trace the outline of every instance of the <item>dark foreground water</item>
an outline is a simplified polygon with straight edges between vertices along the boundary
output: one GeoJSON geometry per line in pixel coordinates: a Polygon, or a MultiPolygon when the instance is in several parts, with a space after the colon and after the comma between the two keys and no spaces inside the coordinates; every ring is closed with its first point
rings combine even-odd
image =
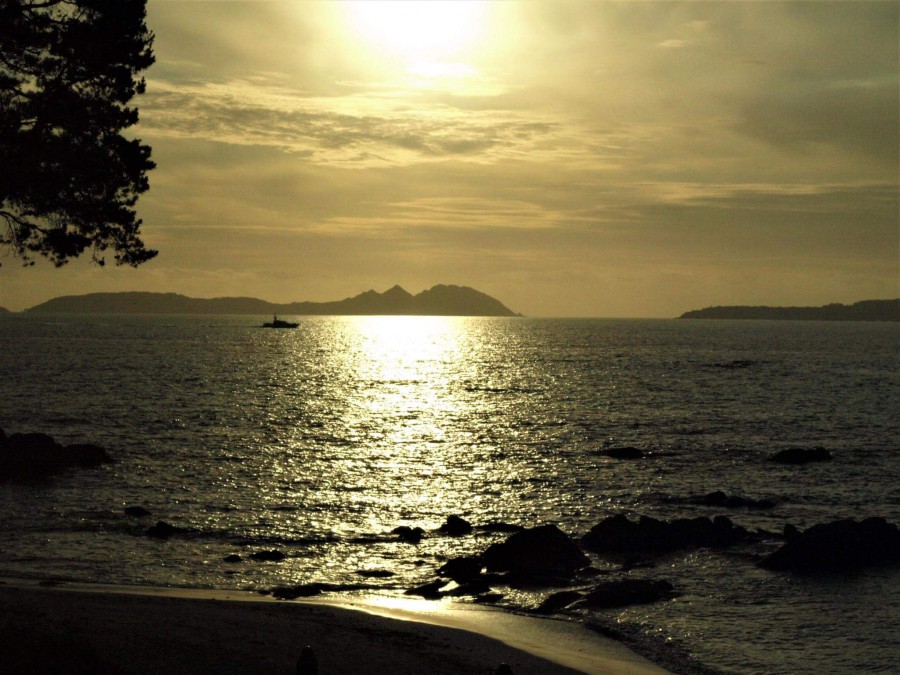
{"type": "MultiPolygon", "coordinates": [[[[477,552],[504,535],[483,533],[454,539],[432,532],[452,513],[474,522],[555,523],[575,537],[611,513],[673,517],[726,514],[739,525],[779,532],[787,522],[802,528],[844,517],[882,516],[900,524],[899,326],[892,324],[485,319],[374,317],[305,319],[298,330],[262,330],[262,317],[71,317],[15,315],[0,318],[0,427],[9,432],[43,431],[63,442],[93,442],[107,447],[118,462],[102,469],[70,472],[40,484],[0,485],[0,574],[102,582],[255,589],[311,582],[374,586],[390,594],[431,579],[445,558],[477,552]],[[715,491],[777,502],[772,510],[726,510],[691,504],[689,497],[715,491]],[[806,466],[782,466],[766,461],[773,452],[790,446],[826,447],[835,460],[806,466]],[[635,446],[649,452],[644,459],[620,462],[597,453],[610,446],[635,446]],[[163,542],[143,534],[159,518],[188,531],[163,542]],[[400,524],[430,531],[419,545],[400,542],[388,532],[400,524]],[[274,548],[288,554],[282,562],[250,561],[249,553],[274,548]],[[122,509],[138,504],[153,513],[148,517],[127,516],[122,509]],[[223,562],[232,553],[243,557],[240,563],[223,562]],[[360,571],[394,575],[374,579],[360,571]]],[[[683,594],[673,601],[577,616],[616,628],[663,660],[681,649],[706,666],[737,673],[895,672],[900,659],[900,569],[880,568],[853,575],[807,578],[761,570],[753,564],[774,542],[720,551],[695,550],[664,557],[652,568],[631,570],[628,575],[670,579],[683,594]]],[[[533,607],[552,589],[522,591],[501,588],[503,607],[533,607]]]]}

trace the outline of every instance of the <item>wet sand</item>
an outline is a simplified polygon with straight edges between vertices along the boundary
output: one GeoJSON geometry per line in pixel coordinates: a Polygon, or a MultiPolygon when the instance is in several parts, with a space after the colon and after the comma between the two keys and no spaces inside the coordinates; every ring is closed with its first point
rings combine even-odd
{"type": "Polygon", "coordinates": [[[296,673],[299,653],[307,644],[314,650],[320,675],[375,673],[379,675],[404,674],[495,673],[501,663],[508,663],[514,674],[623,673],[641,675],[666,672],[614,641],[595,634],[574,623],[517,616],[484,607],[384,598],[359,598],[319,601],[279,601],[250,592],[65,584],[45,588],[34,581],[8,580],[0,586],[0,660],[10,672],[178,673],[296,673]]]}

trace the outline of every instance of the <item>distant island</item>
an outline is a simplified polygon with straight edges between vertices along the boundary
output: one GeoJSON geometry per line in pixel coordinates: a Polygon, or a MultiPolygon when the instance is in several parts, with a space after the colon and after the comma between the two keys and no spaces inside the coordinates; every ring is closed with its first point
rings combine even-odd
{"type": "Polygon", "coordinates": [[[216,314],[263,315],[406,315],[471,316],[487,316],[510,317],[520,316],[492,297],[472,288],[452,285],[437,285],[416,295],[412,295],[398,285],[382,293],[371,290],[343,300],[328,302],[297,302],[280,304],[249,297],[192,298],[174,293],[133,292],[103,293],[58,297],[26,310],[30,313],[114,314],[188,314],[211,315],[216,314]]]}
{"type": "Polygon", "coordinates": [[[836,303],[818,307],[778,307],[756,306],[719,306],[686,312],[678,318],[685,319],[745,319],[768,320],[807,320],[830,321],[900,321],[900,299],[890,299],[888,300],[867,300],[848,305],[836,303]]]}

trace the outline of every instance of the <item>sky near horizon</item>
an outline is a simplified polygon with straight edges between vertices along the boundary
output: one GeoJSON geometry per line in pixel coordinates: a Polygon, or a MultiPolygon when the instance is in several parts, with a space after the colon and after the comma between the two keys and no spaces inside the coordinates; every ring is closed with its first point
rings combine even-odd
{"type": "Polygon", "coordinates": [[[900,226],[898,220],[900,69],[900,2],[880,2],[605,2],[573,0],[402,2],[149,0],[148,25],[155,34],[156,64],[146,72],[147,93],[136,100],[142,120],[133,133],[154,148],[151,187],[138,203],[145,243],[160,255],[140,268],[98,268],[79,260],[59,270],[42,261],[27,269],[11,257],[0,257],[0,305],[18,311],[60,295],[131,290],[175,292],[195,297],[252,296],[275,302],[334,300],[399,284],[414,294],[439,283],[473,286],[528,316],[666,317],[709,305],[813,305],[900,296],[900,226]]]}

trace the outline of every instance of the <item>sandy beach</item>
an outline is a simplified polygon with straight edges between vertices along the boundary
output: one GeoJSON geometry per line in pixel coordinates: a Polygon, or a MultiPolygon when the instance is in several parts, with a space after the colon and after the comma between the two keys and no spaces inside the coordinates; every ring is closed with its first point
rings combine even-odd
{"type": "Polygon", "coordinates": [[[33,581],[7,581],[0,586],[0,658],[9,672],[102,673],[296,673],[298,657],[305,645],[313,648],[321,675],[360,673],[486,673],[495,673],[502,662],[508,664],[514,674],[629,673],[640,675],[665,672],[617,643],[565,622],[516,616],[486,608],[445,608],[440,603],[364,600],[314,602],[278,601],[254,593],[73,584],[45,586],[33,581]]]}

